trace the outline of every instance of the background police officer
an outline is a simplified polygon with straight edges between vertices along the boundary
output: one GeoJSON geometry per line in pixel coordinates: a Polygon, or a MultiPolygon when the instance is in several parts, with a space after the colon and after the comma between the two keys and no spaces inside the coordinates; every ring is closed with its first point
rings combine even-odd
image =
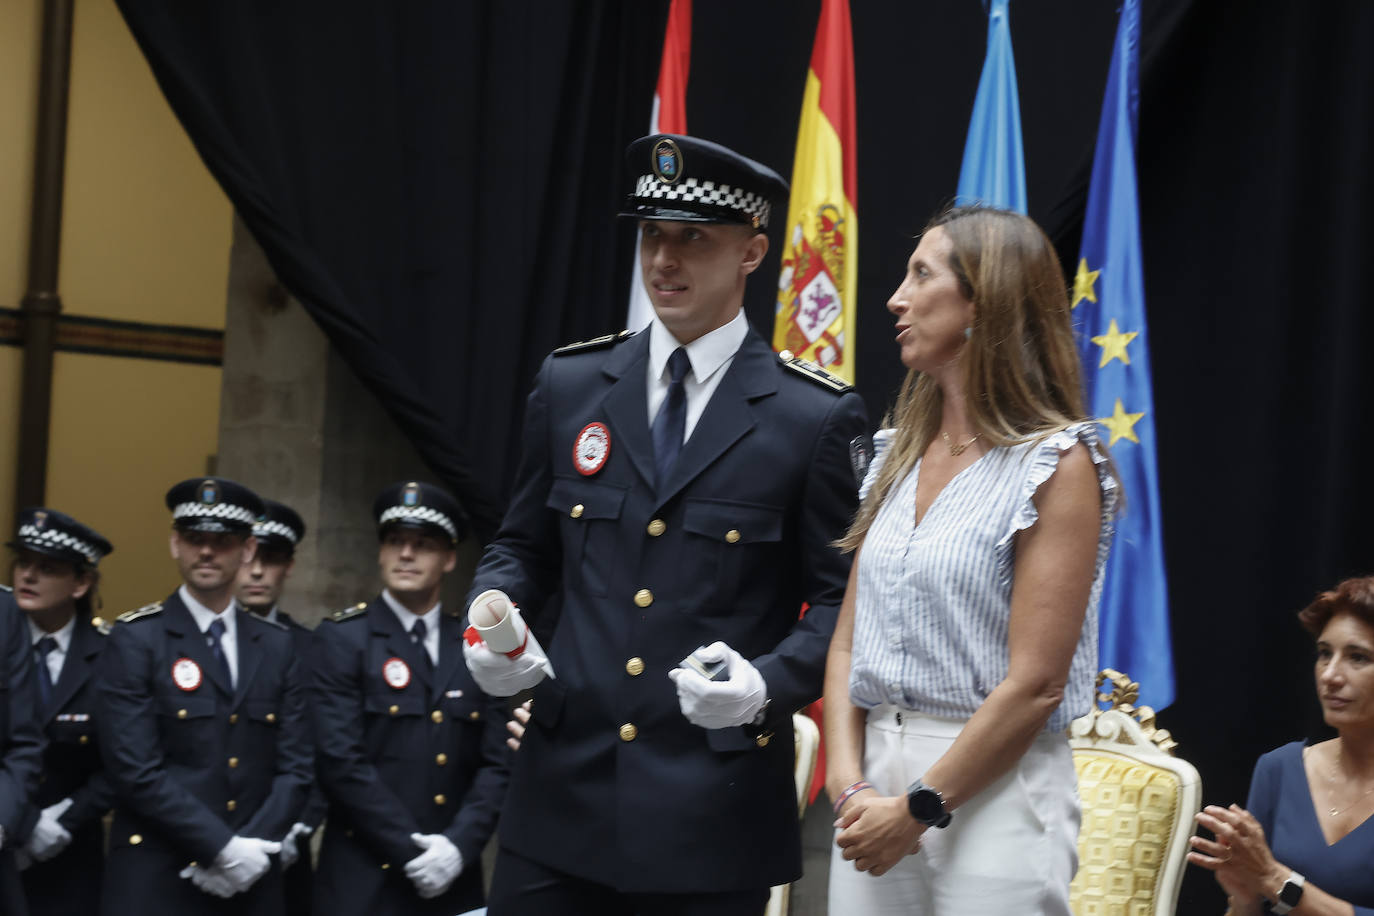
{"type": "MultiPolygon", "coordinates": [[[[291,634],[297,657],[303,672],[302,681],[308,683],[308,675],[304,674],[313,639],[313,631],[295,620],[279,607],[281,596],[294,564],[295,550],[305,536],[306,525],[297,512],[284,504],[264,498],[264,514],[254,523],[253,534],[257,545],[253,558],[239,568],[236,598],[243,608],[270,621],[284,625],[291,634]]],[[[281,857],[288,914],[308,914],[311,909],[312,872],[309,839],[324,818],[325,802],[317,786],[312,784],[308,802],[300,817],[283,839],[281,857]]]]}
{"type": "Polygon", "coordinates": [[[99,732],[106,769],[117,795],[102,906],[103,914],[283,913],[284,905],[279,872],[271,859],[305,803],[311,768],[304,694],[291,637],[285,628],[239,609],[233,598],[237,571],[253,554],[252,526],[264,509],[257,495],[233,481],[210,478],[184,481],[168,491],[166,502],[174,517],[170,548],[184,584],[164,601],[120,616],[102,653],[103,705],[99,732]]]}
{"type": "Polygon", "coordinates": [[[504,745],[505,705],[480,693],[463,664],[461,619],[444,613],[439,602],[441,578],[455,567],[461,515],[455,501],[442,489],[425,483],[409,482],[388,487],[373,504],[381,541],[378,560],[384,591],[371,602],[329,617],[316,629],[312,698],[316,726],[318,777],[330,804],[315,883],[315,912],[321,916],[450,915],[482,905],[480,854],[493,831],[507,781],[507,750],[504,745]]]}
{"type": "Polygon", "coordinates": [[[800,875],[800,843],[793,775],[792,713],[820,694],[826,652],[850,563],[829,544],[844,532],[857,501],[848,448],[866,430],[863,403],[847,386],[821,371],[775,355],[741,313],[746,280],[768,252],[767,225],[787,186],[773,171],[714,143],[685,137],[653,136],[636,141],[627,152],[633,183],[625,213],[640,220],[642,277],[657,317],[645,331],[562,348],[544,362],[527,405],[522,463],[504,524],[479,565],[471,593],[501,589],[537,623],[551,597],[561,606],[546,662],[530,650],[514,660],[475,645],[468,663],[489,691],[507,694],[535,683],[531,719],[514,760],[490,902],[492,916],[529,913],[761,914],[770,887],[800,875]],[[677,666],[699,647],[698,658],[717,680],[677,666]]]}
{"type": "Polygon", "coordinates": [[[16,552],[12,568],[15,601],[27,618],[27,630],[34,655],[40,721],[48,741],[43,760],[43,778],[30,802],[15,840],[23,844],[17,855],[21,861],[22,880],[30,911],[35,916],[97,912],[104,864],[103,816],[110,808],[112,793],[101,764],[96,736],[96,668],[108,628],[92,611],[99,561],[113,550],[108,540],[62,512],[40,507],[21,512],[14,540],[7,545],[16,552]]]}

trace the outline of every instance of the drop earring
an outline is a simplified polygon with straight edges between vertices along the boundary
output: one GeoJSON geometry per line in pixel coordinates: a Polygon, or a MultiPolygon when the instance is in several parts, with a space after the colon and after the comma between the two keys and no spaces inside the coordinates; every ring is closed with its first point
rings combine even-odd
{"type": "Polygon", "coordinates": [[[963,335],[967,341],[970,339],[972,334],[972,326],[966,326],[963,331],[963,335]]]}

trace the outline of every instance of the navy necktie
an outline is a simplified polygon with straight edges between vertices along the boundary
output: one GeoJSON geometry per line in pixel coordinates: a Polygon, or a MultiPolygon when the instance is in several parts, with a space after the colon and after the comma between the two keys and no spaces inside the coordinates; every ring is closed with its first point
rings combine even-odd
{"type": "Polygon", "coordinates": [[[651,430],[655,455],[656,487],[660,489],[664,486],[682,448],[684,437],[686,413],[686,400],[683,380],[691,365],[684,348],[678,347],[670,356],[667,363],[671,380],[665,399],[654,419],[651,430]]]}
{"type": "Polygon", "coordinates": [[[48,655],[57,648],[56,641],[50,636],[45,635],[39,639],[34,648],[37,662],[40,697],[42,703],[45,708],[50,703],[53,691],[53,683],[47,661],[48,655]]]}
{"type": "Polygon", "coordinates": [[[224,683],[233,689],[233,681],[226,655],[221,643],[221,639],[226,630],[226,626],[222,619],[216,618],[209,626],[207,630],[207,643],[224,679],[224,683]]]}
{"type": "Polygon", "coordinates": [[[427,634],[427,627],[423,619],[417,619],[410,630],[410,638],[416,647],[425,670],[432,672],[433,664],[432,660],[425,644],[425,638],[427,634]]]}

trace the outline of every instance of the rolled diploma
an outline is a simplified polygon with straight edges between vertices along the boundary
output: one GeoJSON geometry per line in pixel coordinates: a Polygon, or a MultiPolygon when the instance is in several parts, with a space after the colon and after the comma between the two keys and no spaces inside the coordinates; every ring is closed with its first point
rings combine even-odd
{"type": "Polygon", "coordinates": [[[471,604],[469,614],[470,622],[490,650],[516,657],[523,651],[526,641],[527,627],[519,613],[504,592],[493,588],[478,595],[471,604]]]}

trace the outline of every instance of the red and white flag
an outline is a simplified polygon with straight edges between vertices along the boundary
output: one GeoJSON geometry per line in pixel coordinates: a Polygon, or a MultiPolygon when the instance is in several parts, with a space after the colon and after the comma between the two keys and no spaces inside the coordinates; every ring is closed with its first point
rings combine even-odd
{"type": "MultiPolygon", "coordinates": [[[[691,0],[671,0],[658,79],[647,134],[666,133],[685,135],[687,131],[685,103],[690,61],[691,29],[691,0]]],[[[639,235],[637,231],[634,265],[626,323],[628,329],[638,331],[648,325],[654,313],[644,287],[639,259],[639,235]]]]}

